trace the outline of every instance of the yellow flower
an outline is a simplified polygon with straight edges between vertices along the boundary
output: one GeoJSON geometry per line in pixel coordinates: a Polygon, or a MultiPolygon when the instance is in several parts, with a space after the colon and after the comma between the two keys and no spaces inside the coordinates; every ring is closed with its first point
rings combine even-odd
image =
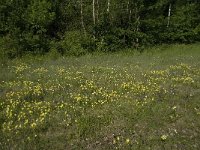
{"type": "Polygon", "coordinates": [[[35,128],[36,127],[36,123],[32,123],[31,126],[31,128],[35,128]]]}
{"type": "Polygon", "coordinates": [[[119,135],[117,138],[118,142],[120,139],[119,135]]]}
{"type": "Polygon", "coordinates": [[[30,141],[31,139],[32,138],[28,137],[27,140],[30,141]]]}
{"type": "Polygon", "coordinates": [[[114,144],[116,144],[116,140],[114,138],[113,143],[114,144]]]}
{"type": "Polygon", "coordinates": [[[167,138],[169,136],[167,135],[162,135],[161,138],[164,142],[167,138]]]}
{"type": "Polygon", "coordinates": [[[126,140],[127,145],[128,144],[130,143],[130,139],[128,137],[126,140]]]}
{"type": "Polygon", "coordinates": [[[175,106],[171,109],[176,110],[177,107],[175,106]]]}

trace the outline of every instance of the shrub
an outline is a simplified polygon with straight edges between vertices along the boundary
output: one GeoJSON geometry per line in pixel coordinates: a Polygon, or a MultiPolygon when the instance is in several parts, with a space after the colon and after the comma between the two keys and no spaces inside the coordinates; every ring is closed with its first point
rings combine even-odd
{"type": "Polygon", "coordinates": [[[51,49],[50,51],[54,52],[56,51],[62,55],[78,56],[82,55],[86,53],[86,51],[81,45],[81,40],[82,36],[80,32],[78,31],[71,31],[67,32],[62,36],[60,41],[52,41],[51,44],[51,49]]]}
{"type": "Polygon", "coordinates": [[[6,36],[5,36],[1,38],[0,39],[0,45],[1,45],[0,49],[0,53],[1,57],[9,58],[13,59],[12,58],[18,57],[16,56],[21,56],[22,52],[21,53],[21,48],[19,44],[19,41],[15,38],[14,38],[9,35],[8,35],[6,36]]]}

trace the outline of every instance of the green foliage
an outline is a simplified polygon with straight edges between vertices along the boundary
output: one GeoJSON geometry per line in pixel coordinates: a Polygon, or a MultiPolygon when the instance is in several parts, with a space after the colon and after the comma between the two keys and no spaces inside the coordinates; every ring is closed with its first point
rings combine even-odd
{"type": "Polygon", "coordinates": [[[45,0],[33,0],[28,6],[25,13],[24,17],[26,22],[27,22],[28,26],[32,32],[33,31],[36,34],[42,34],[47,32],[47,29],[48,25],[52,23],[55,18],[55,12],[52,12],[52,6],[51,2],[49,2],[45,0]]]}
{"type": "Polygon", "coordinates": [[[1,44],[0,50],[0,54],[2,57],[9,58],[14,58],[21,55],[22,54],[20,45],[18,40],[16,39],[18,38],[14,38],[9,35],[5,36],[0,39],[0,46],[1,44]]]}
{"type": "Polygon", "coordinates": [[[55,60],[61,57],[61,55],[55,47],[53,47],[56,45],[54,43],[50,45],[53,45],[54,45],[54,46],[52,46],[50,50],[47,55],[50,59],[55,60]]]}
{"type": "Polygon", "coordinates": [[[87,52],[91,52],[98,51],[98,47],[97,49],[98,45],[98,43],[94,36],[90,35],[91,34],[87,34],[83,36],[82,37],[80,41],[81,43],[81,47],[87,51],[87,52]]]}
{"type": "Polygon", "coordinates": [[[151,0],[147,1],[143,0],[113,0],[110,4],[108,12],[108,0],[94,0],[94,7],[91,0],[68,0],[70,1],[60,0],[55,1],[45,0],[0,0],[0,35],[4,41],[1,49],[4,49],[5,55],[11,58],[21,56],[28,53],[35,54],[44,54],[49,52],[52,48],[62,55],[73,55],[78,56],[88,52],[100,51],[113,52],[123,48],[142,48],[146,46],[160,44],[185,43],[194,43],[200,41],[200,33],[199,29],[200,19],[199,15],[200,11],[200,4],[195,0],[184,1],[178,0],[151,0]]]}
{"type": "Polygon", "coordinates": [[[78,56],[82,55],[86,53],[86,50],[83,49],[81,45],[82,38],[85,37],[78,31],[68,31],[70,32],[66,32],[61,38],[61,40],[52,42],[51,47],[51,48],[54,52],[55,48],[61,55],[65,55],[78,56]]]}

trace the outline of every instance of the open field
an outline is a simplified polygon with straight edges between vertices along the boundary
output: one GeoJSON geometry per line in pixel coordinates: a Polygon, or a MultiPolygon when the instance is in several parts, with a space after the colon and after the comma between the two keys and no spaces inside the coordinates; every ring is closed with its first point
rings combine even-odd
{"type": "Polygon", "coordinates": [[[4,63],[0,67],[0,149],[42,150],[58,150],[97,149],[101,150],[118,149],[139,149],[143,150],[150,149],[156,150],[167,149],[192,150],[199,149],[200,145],[200,44],[192,45],[180,45],[156,48],[142,53],[125,52],[106,54],[85,55],[78,58],[71,57],[61,58],[54,60],[41,58],[19,59],[4,63]]]}

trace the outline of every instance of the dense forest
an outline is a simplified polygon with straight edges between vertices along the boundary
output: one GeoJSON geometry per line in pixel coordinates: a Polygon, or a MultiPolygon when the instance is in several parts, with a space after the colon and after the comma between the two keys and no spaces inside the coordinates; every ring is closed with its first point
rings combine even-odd
{"type": "Polygon", "coordinates": [[[141,48],[146,46],[167,43],[165,44],[178,43],[192,43],[200,41],[200,4],[199,0],[0,0],[0,54],[12,58],[29,53],[36,54],[44,54],[48,52],[58,53],[62,55],[80,55],[87,52],[98,51],[116,51],[120,49],[131,48],[141,48]]]}

